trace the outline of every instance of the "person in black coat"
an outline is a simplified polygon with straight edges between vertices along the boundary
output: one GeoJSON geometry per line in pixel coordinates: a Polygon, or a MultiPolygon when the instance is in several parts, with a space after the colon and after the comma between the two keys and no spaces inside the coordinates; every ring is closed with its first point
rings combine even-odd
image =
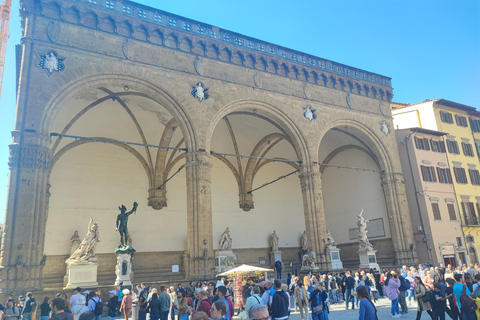
{"type": "Polygon", "coordinates": [[[276,269],[277,273],[277,279],[281,279],[282,266],[282,262],[278,259],[275,263],[274,265],[276,269]]]}
{"type": "Polygon", "coordinates": [[[280,280],[275,280],[273,285],[275,292],[272,298],[271,311],[271,316],[272,320],[279,319],[288,319],[288,312],[289,300],[287,295],[281,288],[281,284],[280,280]]]}

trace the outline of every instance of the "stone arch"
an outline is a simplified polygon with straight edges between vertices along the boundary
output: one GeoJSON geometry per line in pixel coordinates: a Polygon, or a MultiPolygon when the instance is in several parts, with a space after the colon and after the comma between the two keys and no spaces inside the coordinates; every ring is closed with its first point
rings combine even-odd
{"type": "Polygon", "coordinates": [[[470,259],[470,263],[473,264],[477,263],[479,262],[477,252],[475,248],[472,244],[469,244],[468,247],[468,254],[470,259]]]}

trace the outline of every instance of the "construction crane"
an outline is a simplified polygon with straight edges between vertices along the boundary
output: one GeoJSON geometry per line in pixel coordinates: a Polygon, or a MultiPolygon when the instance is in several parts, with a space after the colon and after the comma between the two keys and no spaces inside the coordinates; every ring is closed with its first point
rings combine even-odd
{"type": "Polygon", "coordinates": [[[0,8],[0,49],[0,98],[1,96],[2,87],[3,81],[3,77],[5,64],[6,54],[7,43],[9,35],[10,14],[11,10],[11,0],[4,0],[0,8]]]}

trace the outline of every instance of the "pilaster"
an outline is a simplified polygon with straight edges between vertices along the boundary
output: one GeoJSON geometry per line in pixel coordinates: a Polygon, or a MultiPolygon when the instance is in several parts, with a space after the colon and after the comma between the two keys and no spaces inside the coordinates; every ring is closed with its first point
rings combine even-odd
{"type": "Polygon", "coordinates": [[[212,165],[210,161],[210,156],[205,152],[195,152],[187,155],[186,173],[187,189],[187,251],[184,258],[184,264],[187,278],[201,278],[214,276],[214,260],[212,228],[211,178],[211,171],[212,165]]]}
{"type": "Polygon", "coordinates": [[[322,175],[317,164],[305,164],[300,167],[300,180],[304,206],[305,222],[309,247],[310,251],[314,251],[316,253],[317,261],[321,270],[331,270],[331,263],[330,258],[326,249],[326,234],[327,234],[322,191],[322,175]]]}

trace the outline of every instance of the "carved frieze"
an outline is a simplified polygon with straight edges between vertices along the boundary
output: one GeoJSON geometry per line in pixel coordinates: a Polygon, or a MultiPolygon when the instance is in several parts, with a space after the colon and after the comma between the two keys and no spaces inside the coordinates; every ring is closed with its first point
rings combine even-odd
{"type": "Polygon", "coordinates": [[[21,146],[17,144],[11,144],[10,147],[10,154],[8,164],[10,169],[15,168],[27,168],[38,169],[46,172],[49,168],[51,157],[51,153],[49,149],[41,147],[35,146],[21,146]]]}

